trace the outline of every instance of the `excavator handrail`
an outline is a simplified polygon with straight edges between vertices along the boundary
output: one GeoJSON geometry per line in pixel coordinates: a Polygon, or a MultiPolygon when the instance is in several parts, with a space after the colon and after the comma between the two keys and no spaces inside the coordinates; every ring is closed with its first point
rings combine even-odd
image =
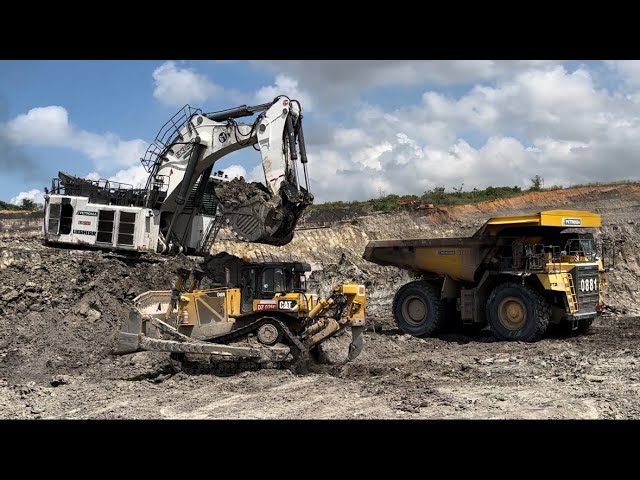
{"type": "Polygon", "coordinates": [[[140,160],[147,173],[152,173],[155,164],[162,156],[167,146],[170,145],[175,137],[180,134],[180,131],[187,122],[196,114],[202,114],[202,109],[192,107],[188,104],[186,104],[171,117],[160,129],[154,140],[147,149],[144,155],[140,160]]]}

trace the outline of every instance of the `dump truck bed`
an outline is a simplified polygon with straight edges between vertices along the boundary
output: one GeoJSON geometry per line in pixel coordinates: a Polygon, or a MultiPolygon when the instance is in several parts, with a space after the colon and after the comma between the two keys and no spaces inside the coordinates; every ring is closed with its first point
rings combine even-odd
{"type": "Polygon", "coordinates": [[[435,238],[428,239],[379,240],[369,242],[362,257],[371,262],[385,266],[393,266],[409,270],[431,272],[441,275],[447,275],[454,280],[474,281],[475,273],[490,249],[496,244],[499,236],[507,234],[512,235],[520,235],[551,230],[559,232],[568,228],[592,228],[601,226],[600,215],[592,212],[573,210],[548,210],[534,214],[491,218],[470,237],[435,238]]]}
{"type": "Polygon", "coordinates": [[[488,249],[495,244],[496,238],[453,237],[453,238],[385,240],[370,241],[366,246],[363,258],[371,262],[385,266],[393,266],[409,270],[419,270],[449,275],[452,279],[472,281],[476,270],[479,264],[485,256],[488,249]]]}

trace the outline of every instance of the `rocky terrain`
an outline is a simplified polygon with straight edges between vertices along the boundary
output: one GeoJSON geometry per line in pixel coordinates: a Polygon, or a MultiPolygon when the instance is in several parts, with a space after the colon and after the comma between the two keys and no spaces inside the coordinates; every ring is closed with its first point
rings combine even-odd
{"type": "MultiPolygon", "coordinates": [[[[313,266],[309,287],[324,296],[338,283],[353,281],[367,285],[369,325],[365,334],[365,349],[355,361],[344,366],[313,365],[309,373],[298,375],[286,370],[259,370],[229,376],[175,374],[169,367],[167,354],[146,352],[123,356],[110,355],[119,324],[126,316],[134,296],[148,289],[170,289],[177,267],[196,265],[200,258],[146,256],[139,259],[96,251],[46,247],[37,231],[5,228],[0,234],[0,417],[12,419],[141,418],[286,419],[555,418],[636,418],[640,412],[640,370],[638,280],[640,273],[640,188],[637,184],[585,187],[536,193],[503,201],[448,208],[430,215],[386,214],[365,216],[344,212],[303,219],[293,241],[282,248],[237,242],[229,232],[221,231],[213,252],[264,260],[304,260],[313,266]],[[410,279],[405,272],[364,262],[361,255],[368,240],[386,238],[469,236],[491,216],[534,212],[553,208],[574,208],[601,212],[604,226],[597,236],[616,241],[615,268],[610,272],[606,314],[595,323],[590,334],[579,336],[553,332],[536,344],[496,342],[488,331],[472,337],[452,333],[421,340],[398,331],[388,310],[395,290],[410,279]]],[[[214,272],[226,255],[221,255],[204,269],[214,272]]]]}

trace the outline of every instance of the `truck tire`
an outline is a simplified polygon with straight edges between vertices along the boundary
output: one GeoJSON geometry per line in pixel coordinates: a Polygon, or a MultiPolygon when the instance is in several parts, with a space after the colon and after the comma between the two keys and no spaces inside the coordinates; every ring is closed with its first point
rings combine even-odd
{"type": "Polygon", "coordinates": [[[426,337],[436,335],[440,330],[442,326],[444,316],[443,305],[435,288],[427,282],[423,281],[415,281],[404,285],[397,291],[393,301],[392,310],[396,323],[401,330],[406,333],[416,337],[426,337]]]}
{"type": "Polygon", "coordinates": [[[551,309],[547,300],[533,288],[512,282],[499,284],[492,292],[487,302],[486,311],[487,320],[492,332],[498,339],[502,340],[532,342],[538,341],[546,332],[549,322],[551,309]]]}

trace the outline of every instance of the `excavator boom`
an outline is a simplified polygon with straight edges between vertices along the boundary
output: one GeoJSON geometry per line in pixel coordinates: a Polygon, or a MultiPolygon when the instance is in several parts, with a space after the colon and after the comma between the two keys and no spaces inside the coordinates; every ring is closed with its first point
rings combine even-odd
{"type": "Polygon", "coordinates": [[[296,224],[304,209],[313,202],[307,169],[307,157],[302,126],[302,109],[298,101],[280,95],[271,102],[254,106],[242,106],[208,114],[186,105],[163,126],[140,162],[149,174],[144,190],[105,180],[92,181],[60,173],[45,197],[45,238],[50,243],[81,244],[113,249],[171,253],[187,252],[198,255],[207,255],[223,220],[240,240],[273,245],[285,245],[291,241],[296,224]],[[215,186],[216,177],[212,177],[214,164],[226,155],[246,147],[259,150],[265,179],[263,184],[243,184],[256,187],[232,193],[230,197],[218,198],[215,186]],[[258,114],[252,123],[240,123],[236,120],[258,114]]]}
{"type": "MultiPolygon", "coordinates": [[[[197,184],[204,185],[208,180],[215,162],[224,156],[242,148],[257,145],[261,156],[266,188],[243,200],[236,199],[224,205],[224,215],[227,222],[239,239],[251,242],[284,245],[291,240],[297,220],[306,206],[312,203],[314,197],[309,193],[306,152],[302,130],[302,114],[299,102],[280,95],[271,103],[251,107],[243,106],[220,112],[206,114],[186,106],[161,131],[143,159],[143,165],[149,166],[150,177],[147,186],[152,200],[155,185],[168,179],[168,186],[159,209],[169,227],[162,234],[169,239],[173,235],[179,237],[183,230],[179,222],[189,193],[197,184]],[[235,119],[249,116],[260,113],[252,124],[240,124],[235,119]],[[299,183],[296,161],[299,157],[304,174],[304,186],[299,183]],[[175,127],[176,117],[185,119],[175,127]],[[167,135],[166,128],[173,129],[173,135],[167,135]],[[164,143],[162,138],[171,137],[170,142],[164,143]]],[[[196,197],[196,209],[200,199],[196,197]]]]}

